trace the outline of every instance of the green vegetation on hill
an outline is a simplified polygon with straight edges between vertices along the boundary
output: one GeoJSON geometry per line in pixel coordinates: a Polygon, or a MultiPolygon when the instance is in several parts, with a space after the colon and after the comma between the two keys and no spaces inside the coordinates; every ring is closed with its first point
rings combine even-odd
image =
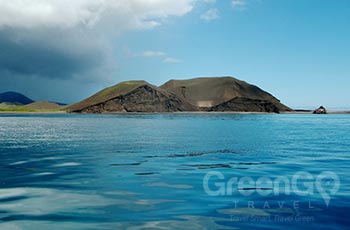
{"type": "Polygon", "coordinates": [[[22,105],[9,103],[5,102],[1,103],[0,104],[0,112],[35,112],[31,109],[27,108],[22,105]]]}
{"type": "Polygon", "coordinates": [[[45,102],[34,102],[30,104],[26,105],[17,104],[15,103],[10,103],[6,102],[0,103],[0,112],[57,112],[64,111],[64,107],[59,105],[58,104],[44,101],[45,102]]]}
{"type": "Polygon", "coordinates": [[[58,110],[62,109],[63,106],[61,106],[55,103],[46,101],[40,101],[38,102],[34,102],[30,104],[24,106],[25,108],[35,110],[58,110]]]}
{"type": "Polygon", "coordinates": [[[69,106],[68,105],[68,110],[73,111],[82,109],[89,106],[104,102],[117,97],[128,93],[143,85],[149,85],[146,81],[140,80],[136,80],[134,81],[130,81],[122,82],[110,87],[104,89],[95,94],[88,98],[82,101],[69,106]]]}

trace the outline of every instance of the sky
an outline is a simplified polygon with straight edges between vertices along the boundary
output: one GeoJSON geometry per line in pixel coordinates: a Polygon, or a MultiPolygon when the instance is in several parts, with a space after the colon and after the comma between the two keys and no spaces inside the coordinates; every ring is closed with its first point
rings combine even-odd
{"type": "Polygon", "coordinates": [[[0,0],[0,92],[15,91],[22,93],[35,100],[46,100],[70,103],[81,100],[108,86],[127,80],[145,80],[154,85],[160,85],[171,79],[185,79],[197,77],[232,76],[258,86],[274,95],[283,103],[293,108],[313,108],[323,105],[329,108],[350,109],[350,27],[350,1],[346,0],[207,0],[13,0],[0,0]]]}

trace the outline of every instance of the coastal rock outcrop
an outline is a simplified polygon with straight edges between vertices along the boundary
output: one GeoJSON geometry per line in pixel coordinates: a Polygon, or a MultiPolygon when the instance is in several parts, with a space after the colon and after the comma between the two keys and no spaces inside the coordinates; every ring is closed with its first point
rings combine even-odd
{"type": "Polygon", "coordinates": [[[326,111],[325,107],[321,106],[319,108],[314,110],[313,113],[314,114],[327,114],[327,109],[326,111]]]}

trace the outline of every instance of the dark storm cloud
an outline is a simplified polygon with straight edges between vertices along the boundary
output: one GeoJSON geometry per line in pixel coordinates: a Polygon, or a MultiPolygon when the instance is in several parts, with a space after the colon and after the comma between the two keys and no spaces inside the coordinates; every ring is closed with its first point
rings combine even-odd
{"type": "Polygon", "coordinates": [[[106,66],[106,63],[112,62],[112,55],[107,52],[106,45],[98,38],[84,31],[74,30],[75,31],[65,30],[36,30],[14,29],[2,29],[0,32],[0,71],[11,75],[33,75],[41,77],[67,79],[75,77],[84,74],[91,76],[95,70],[106,66]]]}
{"type": "MultiPolygon", "coordinates": [[[[57,1],[31,0],[20,0],[12,1],[0,0],[0,92],[12,90],[22,92],[35,99],[65,100],[66,102],[79,98],[116,82],[118,78],[117,54],[114,47],[118,47],[118,37],[127,31],[151,29],[161,25],[171,16],[181,16],[191,11],[194,5],[195,0],[105,0],[98,1],[94,0],[76,0],[72,1],[66,0],[57,1]]],[[[140,43],[145,42],[140,37],[140,43]]]]}
{"type": "Polygon", "coordinates": [[[181,16],[191,11],[194,0],[104,0],[100,1],[90,0],[58,1],[49,1],[33,0],[28,2],[24,0],[5,1],[1,1],[0,14],[0,71],[9,74],[25,76],[30,75],[56,79],[60,79],[101,77],[102,79],[110,77],[111,69],[116,68],[115,55],[112,48],[116,35],[128,30],[139,29],[150,29],[162,24],[162,20],[170,16],[181,16]]]}

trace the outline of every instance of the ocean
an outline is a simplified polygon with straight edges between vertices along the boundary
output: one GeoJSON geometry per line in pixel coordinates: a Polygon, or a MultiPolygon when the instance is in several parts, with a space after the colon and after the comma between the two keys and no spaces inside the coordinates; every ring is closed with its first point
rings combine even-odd
{"type": "Polygon", "coordinates": [[[350,115],[272,114],[234,114],[224,113],[204,114],[121,114],[117,115],[39,114],[0,114],[0,229],[51,230],[60,229],[170,229],[350,229],[350,115]]]}

